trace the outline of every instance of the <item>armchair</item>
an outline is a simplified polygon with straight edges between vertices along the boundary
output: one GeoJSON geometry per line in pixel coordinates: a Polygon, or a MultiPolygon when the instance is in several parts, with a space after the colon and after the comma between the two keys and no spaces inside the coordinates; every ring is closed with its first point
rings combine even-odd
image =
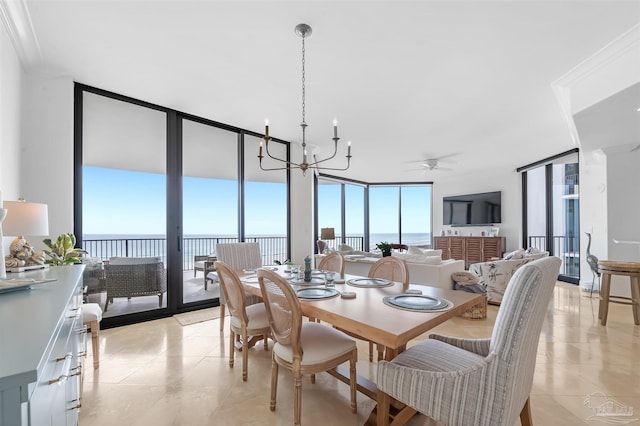
{"type": "Polygon", "coordinates": [[[112,257],[104,266],[105,286],[107,294],[104,309],[105,313],[108,308],[108,304],[113,302],[113,299],[119,297],[125,297],[129,298],[133,297],[155,295],[159,296],[159,307],[162,307],[163,294],[167,291],[166,272],[163,263],[159,257],[112,257]]]}
{"type": "Polygon", "coordinates": [[[215,255],[194,255],[194,279],[196,276],[197,271],[204,271],[204,289],[207,290],[208,281],[213,281],[213,279],[207,275],[211,272],[215,272],[215,262],[217,259],[215,255]]]}
{"type": "Polygon", "coordinates": [[[382,361],[378,363],[378,425],[387,425],[389,420],[389,403],[391,397],[408,406],[395,417],[402,423],[418,411],[439,422],[454,425],[513,425],[519,413],[523,425],[532,425],[529,397],[533,381],[538,341],[546,310],[552,296],[561,261],[558,257],[546,257],[528,264],[517,270],[508,286],[490,339],[467,339],[435,335],[403,352],[390,362],[382,361]]]}

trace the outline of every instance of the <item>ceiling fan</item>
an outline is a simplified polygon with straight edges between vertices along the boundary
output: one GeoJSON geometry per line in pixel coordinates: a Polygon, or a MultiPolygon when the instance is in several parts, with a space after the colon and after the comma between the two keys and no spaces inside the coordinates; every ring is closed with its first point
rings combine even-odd
{"type": "Polygon", "coordinates": [[[436,158],[430,158],[432,159],[427,159],[419,164],[423,167],[425,171],[435,171],[433,170],[449,171],[453,169],[449,168],[448,168],[440,166],[440,159],[436,158]]]}

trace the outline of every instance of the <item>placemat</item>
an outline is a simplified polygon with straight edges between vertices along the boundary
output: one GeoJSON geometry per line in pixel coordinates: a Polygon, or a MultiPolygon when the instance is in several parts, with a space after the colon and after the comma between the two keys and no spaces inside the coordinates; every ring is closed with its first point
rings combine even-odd
{"type": "Polygon", "coordinates": [[[387,305],[399,309],[417,312],[427,312],[429,313],[445,311],[450,309],[453,307],[453,303],[445,299],[430,296],[411,294],[403,294],[399,295],[387,296],[383,298],[383,302],[387,305]]]}
{"type": "Polygon", "coordinates": [[[358,287],[363,287],[367,288],[372,287],[383,287],[392,286],[394,283],[391,281],[385,279],[375,278],[358,278],[354,279],[350,279],[347,281],[347,285],[358,287]]]}

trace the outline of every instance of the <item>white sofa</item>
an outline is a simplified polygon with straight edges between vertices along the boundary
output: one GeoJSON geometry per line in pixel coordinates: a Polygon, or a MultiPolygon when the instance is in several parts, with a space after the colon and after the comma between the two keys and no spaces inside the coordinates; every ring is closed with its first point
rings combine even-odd
{"type": "MultiPolygon", "coordinates": [[[[464,261],[451,259],[442,261],[438,264],[415,263],[405,259],[409,270],[410,283],[425,285],[446,289],[453,289],[453,282],[451,278],[451,273],[464,271],[464,261]]],[[[345,273],[352,275],[367,276],[371,265],[377,261],[380,257],[368,257],[365,255],[345,255],[345,273]]],[[[316,255],[316,265],[320,263],[320,259],[326,255],[316,255]]],[[[403,256],[393,253],[399,257],[403,256]]]]}

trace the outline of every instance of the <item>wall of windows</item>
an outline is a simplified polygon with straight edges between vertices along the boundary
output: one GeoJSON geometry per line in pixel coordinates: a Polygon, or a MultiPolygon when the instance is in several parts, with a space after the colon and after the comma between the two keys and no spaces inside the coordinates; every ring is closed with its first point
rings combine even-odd
{"type": "MultiPolygon", "coordinates": [[[[225,242],[254,241],[260,244],[264,265],[290,257],[289,170],[265,173],[259,169],[256,155],[262,135],[92,87],[75,84],[75,205],[74,230],[82,247],[97,261],[107,262],[114,257],[157,257],[161,263],[162,275],[166,275],[166,285],[158,285],[159,291],[151,295],[136,294],[132,297],[113,296],[109,291],[109,277],[97,276],[88,296],[91,302],[99,303],[105,311],[103,326],[107,327],[144,320],[217,304],[220,290],[217,283],[205,280],[206,270],[196,267],[198,256],[215,256],[216,244],[225,242]]],[[[273,139],[269,147],[283,157],[289,156],[289,143],[273,139]]]]}
{"type": "Polygon", "coordinates": [[[320,236],[320,228],[333,227],[336,231],[337,244],[345,243],[357,250],[367,250],[374,249],[376,244],[382,241],[430,247],[432,243],[432,188],[430,183],[377,184],[350,181],[334,177],[321,175],[317,180],[316,233],[320,236]]]}

